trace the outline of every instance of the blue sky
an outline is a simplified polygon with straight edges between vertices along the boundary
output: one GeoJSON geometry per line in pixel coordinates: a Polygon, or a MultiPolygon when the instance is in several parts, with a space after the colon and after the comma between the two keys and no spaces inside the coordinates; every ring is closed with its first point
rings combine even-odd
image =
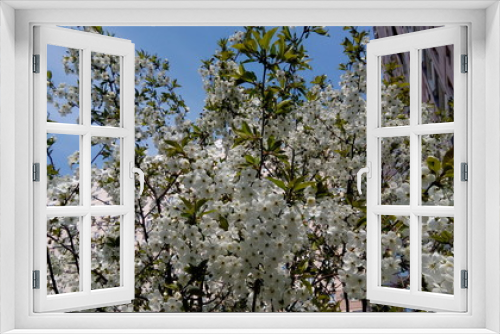
{"type": "MultiPolygon", "coordinates": [[[[201,60],[210,58],[217,48],[217,41],[221,38],[226,38],[243,27],[233,26],[216,26],[206,27],[202,26],[194,27],[190,26],[138,27],[113,26],[103,28],[113,33],[117,37],[131,40],[135,45],[136,50],[144,50],[151,54],[156,54],[160,57],[170,59],[170,77],[177,79],[182,87],[178,89],[178,93],[182,96],[191,111],[188,117],[192,119],[196,118],[202,111],[205,97],[200,76],[198,70],[201,65],[201,60]]],[[[349,33],[341,27],[328,27],[330,36],[326,37],[313,34],[304,43],[312,60],[310,64],[314,70],[303,74],[307,80],[311,80],[314,76],[325,74],[335,87],[339,86],[341,72],[338,68],[339,63],[346,61],[346,57],[343,53],[343,48],[340,44],[349,33]]],[[[48,60],[48,66],[53,72],[53,78],[56,83],[69,81],[64,73],[61,60],[64,53],[63,48],[54,48],[52,55],[48,60]]],[[[65,160],[68,155],[72,153],[67,145],[60,145],[54,157],[63,174],[71,172],[65,160]]],[[[51,112],[52,118],[58,121],[63,121],[60,117],[51,112]]],[[[372,27],[362,27],[369,31],[372,36],[372,27]]],[[[74,122],[67,117],[64,122],[74,122]]],[[[74,76],[70,81],[75,81],[74,76]]]]}
{"type": "MultiPolygon", "coordinates": [[[[217,41],[223,37],[228,37],[238,30],[243,30],[243,27],[181,27],[105,27],[105,29],[115,33],[117,37],[131,40],[135,44],[136,50],[142,49],[169,59],[171,67],[170,74],[172,78],[177,78],[182,87],[178,90],[195,116],[201,112],[203,107],[204,94],[198,68],[202,65],[200,60],[210,58],[214,53],[217,47],[217,41]]],[[[305,43],[306,48],[310,53],[312,60],[311,64],[314,70],[305,79],[309,79],[320,74],[326,74],[337,86],[341,72],[337,69],[339,63],[345,61],[345,57],[342,52],[343,48],[340,44],[348,34],[342,27],[329,27],[330,37],[326,37],[313,34],[305,43]]]]}

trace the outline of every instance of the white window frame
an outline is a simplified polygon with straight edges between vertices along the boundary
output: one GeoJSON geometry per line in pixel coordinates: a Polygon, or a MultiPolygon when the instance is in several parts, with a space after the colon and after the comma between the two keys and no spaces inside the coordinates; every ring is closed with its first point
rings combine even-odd
{"type": "Polygon", "coordinates": [[[134,87],[135,79],[135,46],[131,41],[113,37],[97,35],[65,28],[46,26],[35,26],[34,31],[34,53],[39,56],[39,72],[33,75],[34,95],[34,115],[33,119],[34,131],[34,163],[39,163],[39,181],[33,184],[34,218],[34,254],[33,269],[39,271],[39,288],[34,290],[34,312],[66,311],[81,310],[97,307],[130,303],[135,294],[134,270],[135,216],[134,204],[135,184],[134,179],[135,119],[134,87]],[[79,124],[47,122],[47,77],[48,45],[60,46],[79,50],[80,56],[79,124]],[[47,257],[45,252],[47,245],[47,219],[55,217],[79,217],[78,227],[79,235],[79,292],[47,295],[47,257]],[[78,205],[70,206],[47,206],[47,152],[46,139],[48,133],[57,135],[61,134],[79,136],[79,167],[80,201],[78,205]],[[91,125],[91,52],[98,52],[119,57],[121,79],[120,118],[119,127],[91,125]],[[92,290],[91,285],[91,223],[94,216],[120,216],[119,287],[92,290]],[[91,137],[110,137],[118,140],[120,149],[120,201],[114,205],[92,205],[91,200],[91,137]]]}
{"type": "Polygon", "coordinates": [[[0,332],[5,333],[82,333],[82,328],[87,333],[205,333],[231,333],[235,332],[258,333],[500,333],[500,288],[498,281],[500,270],[499,188],[500,138],[498,111],[500,107],[500,13],[497,1],[397,1],[321,1],[218,2],[134,1],[5,1],[0,4],[1,77],[0,124],[0,286],[0,332]],[[83,25],[309,25],[424,25],[460,24],[468,26],[470,46],[468,52],[470,58],[468,134],[469,152],[469,221],[468,266],[469,270],[468,309],[467,313],[399,314],[226,314],[34,314],[31,288],[31,271],[32,235],[31,193],[32,121],[31,81],[32,27],[39,24],[83,25]],[[486,266],[485,254],[491,254],[486,266]]]}
{"type": "Polygon", "coordinates": [[[467,290],[461,287],[461,270],[467,270],[466,236],[467,218],[467,182],[461,180],[461,163],[467,163],[467,130],[466,126],[467,104],[467,73],[461,72],[461,56],[467,54],[466,27],[457,25],[432,29],[379,39],[368,43],[367,50],[367,163],[371,175],[367,182],[367,297],[371,302],[427,310],[443,310],[464,312],[467,308],[466,302],[467,290]],[[430,124],[426,124],[421,121],[421,92],[422,82],[421,63],[422,59],[421,50],[453,44],[454,72],[454,122],[430,124]],[[422,217],[428,216],[454,217],[454,285],[454,294],[442,294],[421,291],[422,281],[422,217]],[[421,204],[421,136],[432,134],[454,134],[454,206],[426,206],[421,204]],[[381,286],[382,263],[381,258],[381,215],[409,216],[410,282],[409,290],[381,286]],[[404,126],[384,126],[381,121],[381,56],[398,54],[404,52],[410,53],[409,79],[410,87],[410,115],[409,124],[404,126]],[[391,137],[407,137],[410,141],[409,157],[410,161],[410,199],[408,205],[381,205],[381,162],[382,140],[391,137]]]}

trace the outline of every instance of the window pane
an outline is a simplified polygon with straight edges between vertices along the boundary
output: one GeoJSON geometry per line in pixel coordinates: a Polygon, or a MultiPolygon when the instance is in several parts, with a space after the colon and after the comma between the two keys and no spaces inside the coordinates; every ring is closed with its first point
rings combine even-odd
{"type": "Polygon", "coordinates": [[[380,57],[381,65],[381,126],[398,126],[410,124],[410,76],[410,52],[405,52],[380,57]]]}
{"type": "Polygon", "coordinates": [[[80,290],[79,267],[79,242],[80,234],[79,227],[80,217],[56,217],[47,219],[47,294],[57,294],[73,292],[77,292],[80,290]]]}
{"type": "Polygon", "coordinates": [[[79,196],[80,192],[79,179],[79,150],[80,140],[79,136],[73,135],[65,135],[48,133],[47,136],[47,206],[58,206],[79,205],[79,196]]]}
{"type": "Polygon", "coordinates": [[[453,122],[454,116],[454,52],[453,45],[449,45],[426,49],[421,50],[421,70],[422,94],[421,98],[422,106],[422,124],[431,123],[453,122]]]}
{"type": "Polygon", "coordinates": [[[381,281],[381,286],[405,289],[410,288],[410,218],[407,216],[386,216],[381,216],[381,250],[382,254],[381,266],[382,270],[381,281]]]}
{"type": "Polygon", "coordinates": [[[405,205],[409,204],[410,196],[410,141],[409,137],[393,137],[389,138],[381,138],[381,145],[382,164],[381,173],[381,205],[405,205]]]}
{"type": "Polygon", "coordinates": [[[436,134],[434,135],[421,136],[422,144],[422,205],[454,206],[454,134],[436,134]]]}
{"type": "Polygon", "coordinates": [[[453,294],[454,274],[454,219],[447,217],[422,217],[422,290],[425,291],[448,294],[453,294]]]}
{"type": "Polygon", "coordinates": [[[92,205],[120,205],[120,139],[116,138],[94,137],[92,139],[92,198],[92,205]]]}
{"type": "Polygon", "coordinates": [[[92,280],[91,287],[93,290],[107,288],[120,287],[120,224],[121,216],[97,216],[92,218],[91,233],[91,262],[92,280]]]}
{"type": "Polygon", "coordinates": [[[101,53],[91,52],[92,79],[92,99],[91,122],[92,125],[120,127],[120,57],[101,53]]]}
{"type": "Polygon", "coordinates": [[[47,45],[47,121],[65,123],[79,124],[80,120],[80,105],[79,82],[80,50],[51,45],[47,45]]]}

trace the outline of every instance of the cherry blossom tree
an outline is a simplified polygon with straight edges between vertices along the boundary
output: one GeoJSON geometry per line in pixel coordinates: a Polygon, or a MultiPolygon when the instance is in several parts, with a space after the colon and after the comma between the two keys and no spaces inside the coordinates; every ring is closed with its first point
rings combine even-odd
{"type": "MultiPolygon", "coordinates": [[[[343,74],[338,88],[323,73],[307,83],[303,75],[312,69],[305,41],[312,35],[329,36],[326,27],[308,26],[304,27],[249,27],[219,41],[215,55],[203,62],[200,72],[206,94],[204,112],[195,120],[188,120],[189,109],[177,91],[178,81],[169,77],[169,61],[139,50],[136,57],[136,125],[135,164],[145,172],[145,191],[136,201],[135,298],[131,304],[98,309],[93,311],[210,312],[280,312],[341,311],[341,302],[361,299],[364,312],[370,309],[366,295],[366,200],[355,188],[355,175],[366,161],[366,45],[369,40],[368,32],[346,26],[350,37],[343,41],[346,62],[339,65],[343,74]]],[[[453,293],[453,219],[428,217],[423,224],[423,286],[428,291],[453,293]]],[[[409,225],[406,217],[382,216],[382,279],[384,285],[403,288],[409,285],[409,225]]],[[[53,293],[75,289],[71,282],[78,270],[77,234],[72,223],[56,218],[50,225],[48,258],[57,260],[49,263],[49,290],[53,293]]],[[[430,136],[422,142],[425,157],[422,179],[424,199],[431,205],[452,205],[453,151],[441,139],[430,136]]],[[[92,122],[101,125],[112,125],[119,121],[120,71],[117,57],[93,53],[92,122]]],[[[100,246],[93,255],[98,259],[92,269],[93,287],[117,286],[119,239],[117,217],[107,217],[97,224],[92,242],[100,246]]],[[[409,143],[402,138],[395,138],[383,153],[382,201],[399,204],[408,200],[409,143]]],[[[93,173],[98,176],[93,186],[102,190],[93,200],[116,202],[120,196],[117,141],[100,139],[92,143],[95,148],[93,173]]],[[[402,77],[390,73],[398,64],[389,64],[382,90],[384,116],[396,125],[407,118],[404,109],[409,90],[402,77]]],[[[62,176],[52,158],[48,167],[50,200],[62,205],[71,205],[78,197],[77,171],[71,176],[62,176]]],[[[48,100],[61,116],[78,107],[77,86],[54,82],[49,72],[48,100]]],[[[69,49],[63,59],[65,73],[78,74],[78,55],[69,49]]],[[[85,32],[111,34],[100,27],[84,27],[85,32]]],[[[372,310],[397,311],[402,309],[371,305],[372,310]]],[[[50,137],[47,142],[50,158],[55,139],[50,137]]],[[[435,106],[424,105],[424,112],[434,113],[435,106]]],[[[67,162],[72,167],[79,157],[72,155],[67,162]]]]}

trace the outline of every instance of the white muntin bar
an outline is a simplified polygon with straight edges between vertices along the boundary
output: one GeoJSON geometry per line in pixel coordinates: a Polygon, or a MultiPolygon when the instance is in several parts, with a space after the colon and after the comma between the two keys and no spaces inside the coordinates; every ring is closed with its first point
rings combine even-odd
{"type": "Polygon", "coordinates": [[[385,127],[378,128],[373,130],[373,134],[377,137],[382,138],[391,137],[410,136],[410,134],[424,135],[439,134],[454,133],[455,126],[453,121],[448,123],[425,124],[405,126],[385,127]]]}
{"type": "MultiPolygon", "coordinates": [[[[420,78],[419,63],[419,49],[412,48],[410,53],[410,125],[412,130],[410,134],[410,206],[415,207],[419,204],[420,196],[419,180],[420,172],[420,162],[419,158],[420,146],[419,136],[413,131],[419,123],[420,107],[419,101],[420,97],[419,76],[420,78]]],[[[419,218],[412,212],[410,215],[410,290],[412,294],[418,291],[418,275],[420,275],[420,261],[418,247],[420,243],[419,236],[419,218]]]]}
{"type": "Polygon", "coordinates": [[[82,103],[81,107],[82,117],[82,123],[87,131],[82,137],[83,147],[81,154],[80,174],[81,176],[83,205],[86,209],[86,213],[83,217],[83,227],[81,231],[81,250],[80,261],[82,269],[82,277],[83,291],[90,294],[91,286],[91,218],[90,214],[91,196],[91,135],[89,131],[91,122],[91,109],[92,105],[91,100],[91,49],[85,48],[82,53],[83,53],[81,64],[82,84],[82,103]]]}

